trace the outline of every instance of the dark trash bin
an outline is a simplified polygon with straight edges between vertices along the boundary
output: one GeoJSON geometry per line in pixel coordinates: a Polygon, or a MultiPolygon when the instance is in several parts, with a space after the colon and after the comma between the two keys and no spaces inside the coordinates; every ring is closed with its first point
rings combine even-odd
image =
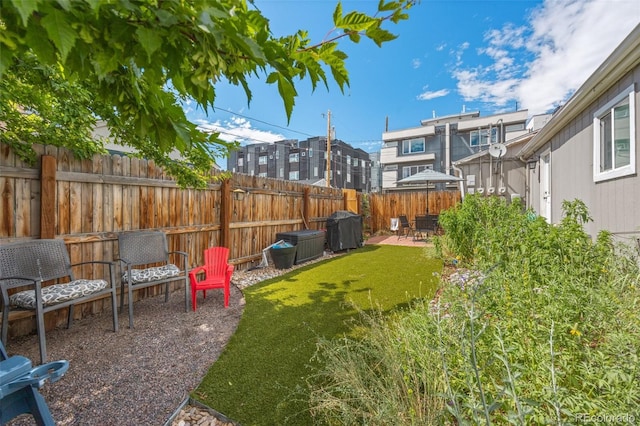
{"type": "Polygon", "coordinates": [[[363,222],[362,216],[348,211],[335,211],[327,220],[327,242],[328,248],[334,252],[362,247],[364,243],[362,232],[363,222]]]}
{"type": "Polygon", "coordinates": [[[275,234],[278,240],[283,240],[297,247],[295,262],[296,265],[323,256],[325,244],[325,230],[300,230],[298,231],[284,232],[275,234]]]}
{"type": "Polygon", "coordinates": [[[270,253],[276,269],[287,269],[293,266],[296,254],[296,246],[286,242],[284,242],[277,244],[273,245],[270,249],[270,253]]]}

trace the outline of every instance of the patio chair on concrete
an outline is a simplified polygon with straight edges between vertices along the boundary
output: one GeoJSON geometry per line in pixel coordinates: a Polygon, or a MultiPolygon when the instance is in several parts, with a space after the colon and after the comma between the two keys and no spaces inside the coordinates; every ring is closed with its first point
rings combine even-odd
{"type": "Polygon", "coordinates": [[[427,220],[428,220],[430,224],[430,228],[433,233],[433,234],[437,234],[441,233],[441,229],[439,225],[439,215],[435,214],[431,214],[427,215],[427,220]]]}
{"type": "Polygon", "coordinates": [[[428,236],[429,230],[431,230],[431,220],[426,216],[416,216],[414,223],[414,240],[421,238],[426,239],[428,236]]]}
{"type": "Polygon", "coordinates": [[[119,258],[122,270],[121,282],[120,311],[124,309],[124,288],[126,283],[128,292],[129,327],[133,329],[133,290],[144,288],[160,284],[165,284],[165,303],[169,298],[170,283],[176,281],[184,282],[185,292],[185,311],[188,311],[189,303],[188,260],[188,253],[180,251],[169,252],[165,233],[161,231],[135,231],[118,234],[119,258]],[[170,255],[177,255],[182,261],[180,267],[170,263],[170,255]]]}
{"type": "MultiPolygon", "coordinates": [[[[415,232],[413,225],[408,220],[406,215],[400,215],[399,218],[403,236],[406,238],[410,235],[414,238],[415,232]]],[[[399,234],[398,239],[400,236],[399,234]]]]}
{"type": "Polygon", "coordinates": [[[196,312],[197,302],[197,291],[203,291],[203,298],[206,298],[206,291],[214,289],[223,289],[224,293],[224,308],[228,307],[230,294],[230,283],[234,268],[234,266],[228,263],[229,253],[229,249],[225,247],[212,247],[204,251],[204,265],[192,269],[189,274],[191,289],[192,309],[196,312]],[[202,279],[198,281],[198,274],[205,274],[202,279]]]}
{"type": "Polygon", "coordinates": [[[6,345],[8,334],[9,310],[14,307],[35,312],[37,332],[39,340],[41,364],[45,362],[47,357],[44,318],[44,314],[57,309],[68,308],[67,329],[72,325],[74,305],[80,303],[108,295],[112,298],[113,331],[118,330],[115,272],[114,262],[98,261],[90,261],[72,265],[64,241],[57,239],[41,239],[0,245],[0,282],[3,306],[2,319],[2,342],[6,345]],[[108,266],[109,272],[109,280],[101,279],[75,279],[72,267],[86,264],[98,264],[108,266]],[[65,280],[69,282],[43,286],[43,282],[51,280],[65,280]],[[32,287],[18,292],[9,295],[10,290],[23,287],[32,287]]]}
{"type": "Polygon", "coordinates": [[[398,235],[399,227],[399,218],[391,218],[390,221],[390,231],[395,234],[398,235]]]}

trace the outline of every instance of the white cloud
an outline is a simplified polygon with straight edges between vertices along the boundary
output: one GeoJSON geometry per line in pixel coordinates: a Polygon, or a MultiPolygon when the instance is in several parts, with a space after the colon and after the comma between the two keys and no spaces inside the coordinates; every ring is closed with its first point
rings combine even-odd
{"type": "Polygon", "coordinates": [[[416,69],[420,68],[421,64],[421,60],[416,58],[412,60],[412,66],[415,70],[416,69]]]}
{"type": "Polygon", "coordinates": [[[458,52],[458,66],[453,75],[458,81],[458,90],[465,100],[487,102],[497,108],[514,101],[533,114],[545,112],[566,100],[595,70],[640,21],[640,3],[635,0],[547,0],[530,14],[528,27],[516,27],[509,23],[499,30],[490,30],[485,37],[486,47],[478,49],[478,53],[486,56],[492,61],[489,65],[472,68],[462,67],[461,55],[465,49],[458,52]]]}
{"type": "Polygon", "coordinates": [[[417,96],[418,101],[419,100],[429,100],[437,98],[443,97],[449,94],[449,90],[447,89],[443,89],[435,91],[430,91],[426,90],[428,86],[425,86],[425,91],[417,96]]]}
{"type": "Polygon", "coordinates": [[[242,144],[267,143],[271,143],[286,139],[283,135],[253,128],[250,121],[244,118],[236,116],[232,116],[229,120],[212,122],[202,119],[195,120],[195,122],[202,131],[209,132],[220,132],[219,138],[228,142],[238,141],[242,144]]]}

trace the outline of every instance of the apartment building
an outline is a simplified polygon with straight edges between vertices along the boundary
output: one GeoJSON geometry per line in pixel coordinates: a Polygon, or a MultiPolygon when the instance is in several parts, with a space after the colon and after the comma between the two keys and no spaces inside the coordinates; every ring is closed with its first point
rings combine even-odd
{"type": "MultiPolygon", "coordinates": [[[[293,140],[284,140],[273,143],[262,143],[243,146],[237,150],[230,153],[227,163],[227,170],[236,173],[241,173],[263,177],[296,181],[302,181],[313,184],[326,185],[327,167],[327,137],[313,137],[303,141],[293,140]]],[[[338,188],[354,189],[360,192],[369,192],[371,187],[371,161],[368,153],[361,149],[352,146],[338,139],[333,139],[330,144],[331,158],[328,169],[330,186],[338,188]]]]}
{"type": "MultiPolygon", "coordinates": [[[[422,120],[419,127],[387,131],[382,134],[383,144],[380,155],[380,163],[382,170],[382,192],[406,190],[398,181],[426,169],[431,169],[448,174],[453,174],[453,163],[466,157],[488,149],[490,145],[498,142],[502,143],[527,133],[527,110],[517,111],[481,117],[479,112],[468,112],[422,120]]],[[[421,189],[418,185],[411,185],[410,190],[421,189]]]]}

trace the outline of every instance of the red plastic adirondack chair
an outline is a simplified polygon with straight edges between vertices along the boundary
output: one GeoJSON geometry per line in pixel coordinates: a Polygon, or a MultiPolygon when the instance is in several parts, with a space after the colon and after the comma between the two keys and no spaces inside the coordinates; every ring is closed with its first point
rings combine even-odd
{"type": "Polygon", "coordinates": [[[206,290],[217,289],[224,289],[224,304],[225,308],[229,306],[230,286],[230,280],[235,266],[228,264],[229,253],[229,249],[225,247],[212,247],[204,251],[205,264],[190,270],[189,275],[191,288],[192,308],[196,312],[196,292],[202,289],[204,298],[206,298],[206,290]],[[204,272],[204,278],[199,281],[197,275],[204,272]]]}

